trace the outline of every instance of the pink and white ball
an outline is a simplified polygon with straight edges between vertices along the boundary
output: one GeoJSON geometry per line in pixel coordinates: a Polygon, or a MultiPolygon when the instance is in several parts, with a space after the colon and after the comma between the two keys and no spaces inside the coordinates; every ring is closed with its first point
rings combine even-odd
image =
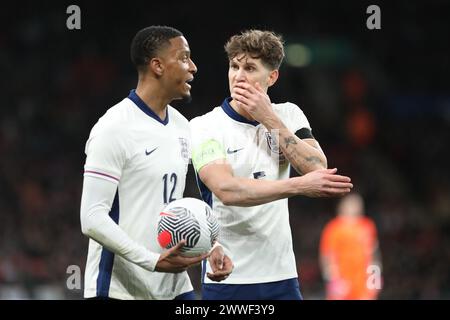
{"type": "Polygon", "coordinates": [[[211,207],[206,203],[198,199],[192,198],[184,198],[174,201],[167,205],[165,209],[159,215],[157,230],[158,236],[158,241],[161,247],[168,249],[173,247],[181,240],[186,240],[186,245],[181,249],[182,255],[190,257],[199,255],[207,252],[211,249],[218,237],[219,233],[219,223],[211,207]]]}

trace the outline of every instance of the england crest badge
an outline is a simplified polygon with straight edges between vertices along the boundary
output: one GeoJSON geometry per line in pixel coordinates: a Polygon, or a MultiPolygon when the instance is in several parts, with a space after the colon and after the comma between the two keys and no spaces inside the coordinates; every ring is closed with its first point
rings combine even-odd
{"type": "Polygon", "coordinates": [[[274,139],[271,134],[271,132],[265,132],[267,143],[270,150],[274,153],[282,154],[279,148],[278,139],[274,139]]]}
{"type": "Polygon", "coordinates": [[[179,137],[180,148],[181,156],[187,165],[189,162],[189,151],[187,139],[182,137],[179,137]]]}

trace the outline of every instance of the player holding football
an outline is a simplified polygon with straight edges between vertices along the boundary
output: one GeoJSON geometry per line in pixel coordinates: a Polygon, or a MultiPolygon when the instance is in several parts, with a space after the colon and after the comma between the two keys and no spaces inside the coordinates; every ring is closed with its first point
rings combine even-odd
{"type": "MultiPolygon", "coordinates": [[[[198,263],[208,255],[187,258],[179,255],[184,242],[163,253],[157,241],[157,217],[167,203],[183,197],[190,152],[190,140],[188,120],[168,104],[175,99],[190,99],[190,84],[197,69],[190,56],[190,47],[180,31],[169,27],[153,26],[138,31],[131,44],[131,58],[138,71],[138,82],[136,90],[132,90],[126,98],[108,110],[93,127],[86,145],[86,158],[80,214],[82,231],[90,238],[85,275],[84,298],[145,299],[194,299],[195,297],[186,269],[198,263]]],[[[223,249],[219,246],[214,248],[210,260],[215,271],[209,275],[213,281],[223,280],[231,272],[232,266],[230,259],[223,255],[223,249]]]]}
{"type": "MultiPolygon", "coordinates": [[[[250,30],[232,37],[225,46],[229,61],[229,86],[231,97],[224,100],[221,106],[202,116],[191,120],[193,148],[193,163],[198,175],[198,183],[204,200],[213,207],[221,224],[220,240],[225,249],[232,253],[235,267],[232,274],[220,284],[214,284],[208,279],[203,279],[203,299],[301,299],[288,215],[288,197],[298,195],[313,197],[340,196],[349,192],[352,186],[348,177],[336,175],[336,169],[327,169],[327,159],[312,134],[310,124],[300,108],[290,102],[279,104],[272,104],[266,90],[277,81],[284,52],[281,37],[266,31],[250,30]],[[289,178],[290,165],[304,176],[289,178]]],[[[211,269],[204,264],[207,272],[211,269]]]]}

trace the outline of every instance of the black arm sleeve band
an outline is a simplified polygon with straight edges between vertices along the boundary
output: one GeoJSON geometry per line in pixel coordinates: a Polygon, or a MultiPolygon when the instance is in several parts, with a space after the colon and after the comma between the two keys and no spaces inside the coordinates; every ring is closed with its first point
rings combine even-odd
{"type": "Polygon", "coordinates": [[[303,128],[295,132],[295,134],[298,138],[303,139],[315,139],[313,135],[312,134],[311,130],[307,128],[303,128]]]}

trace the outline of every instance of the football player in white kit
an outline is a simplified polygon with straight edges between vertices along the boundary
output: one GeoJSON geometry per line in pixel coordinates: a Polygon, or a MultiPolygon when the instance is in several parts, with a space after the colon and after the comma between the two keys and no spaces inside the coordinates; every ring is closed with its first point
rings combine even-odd
{"type": "MultiPolygon", "coordinates": [[[[90,238],[85,274],[84,298],[105,299],[194,299],[195,295],[186,268],[199,263],[209,255],[188,258],[180,256],[183,241],[173,248],[163,252],[157,241],[157,221],[159,214],[168,203],[183,196],[190,153],[190,138],[188,120],[168,104],[175,99],[190,99],[190,84],[197,69],[190,56],[190,47],[181,32],[170,27],[153,26],[140,30],[133,39],[131,46],[131,58],[138,71],[138,85],[127,97],[107,111],[92,128],[85,150],[87,156],[84,169],[84,179],[80,213],[82,232],[90,238]]],[[[211,280],[220,281],[227,277],[232,267],[231,261],[223,254],[223,250],[219,245],[210,256],[218,256],[223,269],[210,274],[211,280]]]]}
{"type": "MultiPolygon", "coordinates": [[[[225,46],[229,61],[229,84],[231,97],[224,100],[222,104],[203,116],[191,120],[193,152],[192,158],[203,199],[211,205],[217,214],[221,227],[220,242],[233,258],[234,271],[225,281],[215,284],[203,276],[202,299],[294,299],[302,299],[300,291],[289,222],[288,197],[298,195],[313,197],[345,195],[352,187],[350,178],[336,174],[336,169],[327,169],[327,160],[318,143],[314,138],[307,118],[299,107],[289,102],[279,104],[271,103],[267,90],[277,81],[279,73],[278,69],[284,56],[284,51],[281,37],[271,32],[256,30],[250,30],[231,38],[225,46]],[[290,165],[303,176],[289,178],[290,165]]],[[[210,267],[204,264],[202,269],[209,272],[210,267]]]]}

